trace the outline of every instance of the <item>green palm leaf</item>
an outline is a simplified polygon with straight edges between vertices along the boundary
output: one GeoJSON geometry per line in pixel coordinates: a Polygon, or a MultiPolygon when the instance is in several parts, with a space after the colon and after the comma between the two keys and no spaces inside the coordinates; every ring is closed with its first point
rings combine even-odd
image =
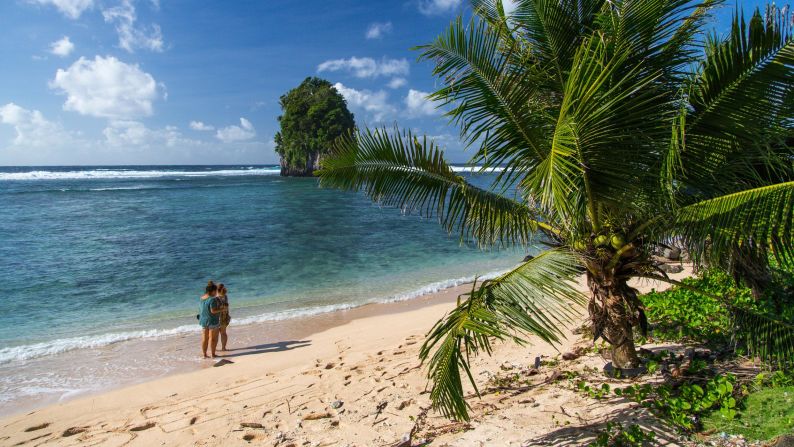
{"type": "Polygon", "coordinates": [[[780,261],[787,264],[794,262],[794,181],[752,189],[701,201],[681,208],[675,217],[671,235],[681,237],[694,257],[717,260],[729,256],[735,248],[754,244],[769,247],[780,261]]]}
{"type": "Polygon", "coordinates": [[[790,166],[791,148],[788,152],[788,159],[782,158],[764,142],[781,140],[791,134],[791,93],[794,86],[794,35],[787,17],[772,9],[765,21],[757,10],[747,25],[738,12],[734,17],[730,34],[723,42],[712,36],[707,46],[707,56],[694,77],[688,96],[692,111],[687,121],[681,154],[687,184],[705,192],[728,192],[763,184],[753,173],[756,164],[790,166]],[[741,183],[720,181],[726,177],[738,179],[741,183]]]}
{"type": "Polygon", "coordinates": [[[522,174],[534,168],[533,161],[547,153],[547,135],[554,120],[544,111],[554,103],[553,99],[540,100],[539,92],[547,90],[548,76],[542,66],[527,64],[526,46],[512,35],[506,42],[503,32],[490,26],[486,20],[471,20],[467,27],[459,17],[447,31],[430,44],[416,48],[423,50],[420,58],[435,61],[434,74],[446,80],[448,84],[429,96],[445,105],[453,106],[448,113],[451,119],[460,125],[463,139],[470,144],[481,142],[484,148],[475,157],[487,167],[502,165],[506,168],[499,180],[509,184],[517,173],[522,174]]]}
{"type": "Polygon", "coordinates": [[[421,349],[420,358],[424,361],[430,358],[428,375],[433,383],[431,398],[434,406],[448,417],[467,420],[468,414],[461,377],[461,369],[465,371],[476,392],[477,388],[469,368],[469,354],[474,355],[481,351],[491,353],[491,338],[524,342],[524,336],[532,334],[549,343],[558,343],[563,336],[562,329],[578,315],[576,305],[584,304],[583,296],[576,290],[574,279],[579,272],[576,268],[578,257],[567,250],[548,250],[495,279],[483,282],[479,287],[475,285],[468,298],[435,325],[421,349]]]}
{"type": "Polygon", "coordinates": [[[323,161],[319,174],[321,185],[352,190],[362,190],[374,200],[384,205],[397,207],[406,212],[416,211],[425,216],[436,216],[448,232],[457,232],[464,241],[476,240],[479,245],[508,244],[528,245],[538,230],[554,235],[556,231],[548,224],[539,220],[536,211],[524,204],[498,194],[475,187],[456,174],[443,159],[443,152],[425,138],[421,142],[410,133],[400,135],[398,131],[391,133],[384,130],[366,131],[339,140],[331,156],[323,161]]]}
{"type": "Polygon", "coordinates": [[[731,310],[733,315],[734,327],[733,337],[735,342],[742,343],[752,355],[768,362],[776,362],[781,366],[794,364],[794,326],[762,314],[738,307],[732,307],[731,310]]]}

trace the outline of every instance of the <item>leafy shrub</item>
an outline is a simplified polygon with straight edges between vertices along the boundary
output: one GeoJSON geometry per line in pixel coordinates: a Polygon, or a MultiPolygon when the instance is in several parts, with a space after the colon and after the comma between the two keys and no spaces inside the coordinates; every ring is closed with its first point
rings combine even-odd
{"type": "MultiPolygon", "coordinates": [[[[702,342],[707,341],[725,341],[730,338],[731,316],[729,310],[722,302],[699,293],[678,287],[662,292],[651,292],[642,296],[641,299],[645,306],[648,319],[654,325],[653,334],[657,339],[678,341],[685,340],[702,342]]],[[[715,268],[701,272],[700,277],[683,279],[684,283],[714,295],[726,297],[734,305],[755,309],[758,305],[752,297],[750,289],[736,286],[735,281],[726,273],[715,268]]]]}
{"type": "Polygon", "coordinates": [[[588,395],[592,398],[599,400],[609,396],[610,392],[610,386],[608,383],[604,383],[599,387],[592,387],[584,381],[579,381],[576,386],[579,391],[584,393],[588,395]]]}
{"type": "Polygon", "coordinates": [[[648,445],[653,445],[655,438],[655,433],[652,431],[647,431],[635,424],[630,425],[628,428],[624,429],[622,424],[618,422],[608,422],[605,429],[600,432],[594,442],[588,445],[591,447],[640,447],[648,445]]]}
{"type": "Polygon", "coordinates": [[[678,427],[690,431],[699,429],[701,417],[716,412],[721,417],[727,420],[731,420],[736,416],[737,408],[737,402],[734,396],[734,384],[736,380],[733,375],[718,375],[706,381],[702,386],[695,383],[685,383],[675,389],[668,384],[653,386],[649,384],[631,386],[614,390],[615,394],[635,401],[652,410],[659,416],[678,427]]]}

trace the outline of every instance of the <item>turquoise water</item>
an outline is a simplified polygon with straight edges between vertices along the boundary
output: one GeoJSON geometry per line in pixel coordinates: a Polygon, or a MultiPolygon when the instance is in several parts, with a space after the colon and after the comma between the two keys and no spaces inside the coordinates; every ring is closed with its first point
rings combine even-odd
{"type": "MultiPolygon", "coordinates": [[[[0,364],[10,367],[32,359],[127,340],[169,335],[196,330],[197,299],[209,278],[228,286],[237,324],[315,314],[372,302],[404,299],[469,280],[474,275],[504,270],[521,260],[524,254],[514,251],[481,251],[460,244],[457,238],[447,236],[436,222],[378,207],[359,194],[319,188],[315,178],[279,178],[277,167],[267,166],[0,168],[0,197],[4,218],[0,220],[0,269],[4,274],[4,308],[0,315],[0,364]]],[[[487,182],[487,176],[472,178],[475,183],[487,182]]]]}

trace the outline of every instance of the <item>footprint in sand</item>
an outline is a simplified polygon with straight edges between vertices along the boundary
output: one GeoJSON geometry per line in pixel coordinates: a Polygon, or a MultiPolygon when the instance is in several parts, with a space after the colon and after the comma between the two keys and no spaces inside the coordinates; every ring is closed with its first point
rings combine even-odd
{"type": "Polygon", "coordinates": [[[50,424],[51,423],[47,422],[35,426],[29,427],[24,430],[26,432],[30,432],[40,430],[45,428],[49,426],[50,424]]]}
{"type": "Polygon", "coordinates": [[[87,431],[88,427],[71,427],[67,429],[62,433],[62,437],[68,437],[76,435],[87,431]]]}
{"type": "Polygon", "coordinates": [[[156,424],[153,422],[148,422],[148,423],[131,428],[130,431],[135,432],[147,430],[154,427],[156,424]]]}
{"type": "Polygon", "coordinates": [[[264,440],[265,436],[261,434],[249,433],[247,433],[243,435],[242,439],[250,443],[251,442],[257,440],[264,440]]]}

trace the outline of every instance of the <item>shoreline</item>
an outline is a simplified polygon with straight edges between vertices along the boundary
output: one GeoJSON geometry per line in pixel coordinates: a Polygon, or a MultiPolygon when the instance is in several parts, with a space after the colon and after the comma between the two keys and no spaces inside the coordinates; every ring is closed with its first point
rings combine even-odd
{"type": "MultiPolygon", "coordinates": [[[[307,319],[288,337],[269,342],[259,326],[253,327],[255,342],[227,356],[234,363],[215,368],[209,360],[198,371],[182,372],[101,393],[89,395],[0,418],[0,444],[35,441],[39,445],[130,445],[246,445],[254,441],[295,441],[295,445],[387,445],[411,430],[416,419],[425,417],[429,424],[447,427],[451,422],[430,410],[425,366],[420,366],[417,355],[426,333],[453,305],[459,293],[468,291],[468,285],[462,285],[404,302],[368,306],[307,319]]],[[[447,433],[454,445],[479,445],[499,434],[507,445],[519,445],[522,436],[553,431],[555,410],[559,414],[560,400],[569,408],[578,408],[581,398],[573,390],[545,389],[543,384],[533,396],[541,406],[515,403],[510,411],[518,411],[520,416],[500,419],[486,411],[480,425],[470,425],[471,429],[447,433]]],[[[471,366],[475,378],[482,386],[493,370],[504,371],[504,365],[529,365],[535,357],[554,358],[583,342],[567,328],[567,339],[556,348],[530,337],[530,345],[522,347],[509,343],[496,343],[494,357],[477,357],[471,366]]],[[[636,286],[645,291],[666,286],[645,281],[636,286]]],[[[471,398],[473,412],[485,411],[485,403],[471,398]]],[[[594,366],[604,366],[600,357],[588,359],[594,366]]],[[[679,279],[692,273],[688,269],[671,277],[679,279]]],[[[587,418],[601,417],[595,407],[587,418]]],[[[197,355],[199,341],[190,341],[197,355]]]]}
{"type": "MultiPolygon", "coordinates": [[[[199,371],[212,366],[213,361],[202,359],[200,355],[200,331],[196,331],[127,339],[94,347],[77,348],[69,351],[23,360],[26,369],[35,369],[38,363],[57,363],[66,356],[75,357],[78,362],[88,362],[90,358],[107,359],[122,350],[129,351],[179,352],[195,350],[195,357],[188,353],[186,358],[173,359],[174,365],[164,365],[162,370],[152,369],[142,377],[124,379],[92,389],[67,390],[59,396],[23,397],[0,403],[0,419],[15,416],[51,405],[57,405],[176,375],[199,371]]],[[[228,354],[232,357],[249,354],[247,347],[293,339],[298,340],[351,322],[358,319],[411,311],[443,302],[453,302],[461,292],[467,291],[471,283],[465,282],[414,296],[388,301],[363,302],[339,309],[280,319],[245,322],[236,327],[233,322],[229,329],[230,337],[228,354]],[[263,334],[263,328],[268,332],[263,334]]],[[[220,352],[217,361],[224,358],[224,353],[220,352]]],[[[409,295],[416,291],[410,291],[398,296],[409,295]]],[[[443,282],[437,282],[426,287],[434,286],[443,282]]]]}

